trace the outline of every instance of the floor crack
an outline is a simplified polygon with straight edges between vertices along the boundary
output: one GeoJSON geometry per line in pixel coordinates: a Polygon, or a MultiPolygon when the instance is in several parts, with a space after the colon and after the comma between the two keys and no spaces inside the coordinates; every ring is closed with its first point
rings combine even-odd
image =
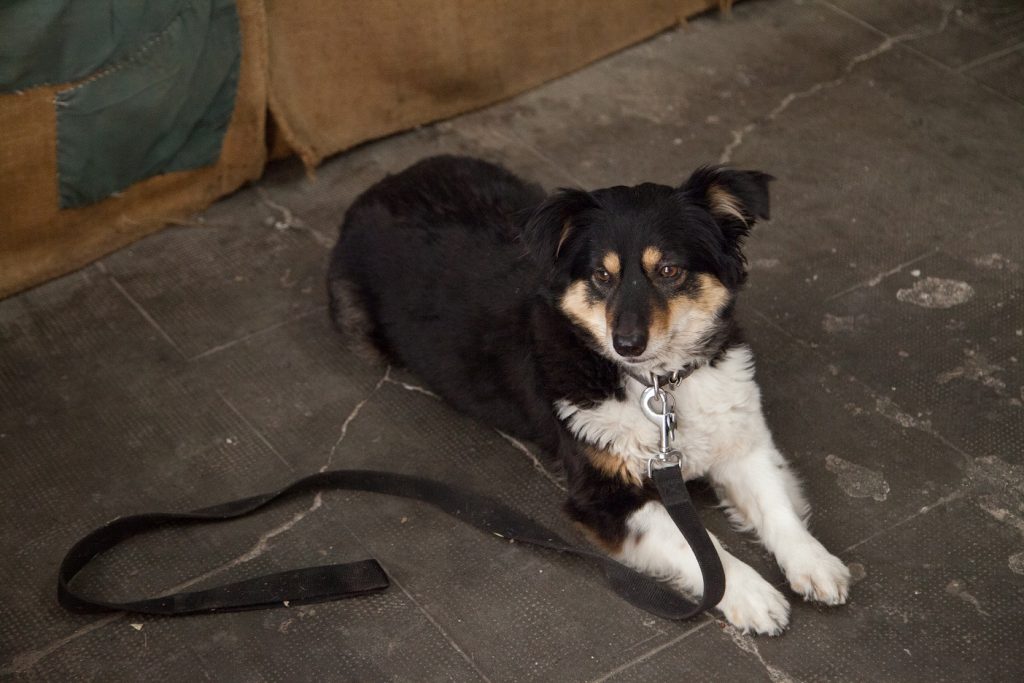
{"type": "Polygon", "coordinates": [[[399,380],[387,376],[384,380],[387,383],[395,385],[400,387],[407,391],[418,393],[428,396],[435,399],[441,399],[441,397],[437,394],[424,387],[399,380]]]}
{"type": "Polygon", "coordinates": [[[811,97],[824,90],[834,88],[842,84],[857,66],[889,51],[898,44],[936,35],[946,30],[953,11],[953,6],[944,7],[943,15],[937,27],[930,29],[922,29],[908,32],[895,36],[886,36],[882,42],[873,48],[852,57],[845,65],[840,75],[832,79],[816,83],[803,90],[789,93],[782,98],[779,103],[760,120],[751,122],[731,132],[733,138],[724,148],[719,158],[720,165],[732,161],[733,154],[745,141],[748,135],[765,123],[774,121],[796,101],[811,97]]]}
{"type": "Polygon", "coordinates": [[[380,379],[366,396],[357,403],[342,423],[339,435],[329,452],[326,461],[319,471],[324,472],[331,468],[336,451],[346,437],[350,425],[359,414],[364,406],[372,397],[385,383],[390,381],[391,366],[388,365],[380,379]]]}
{"type": "Polygon", "coordinates": [[[304,231],[309,234],[313,241],[325,248],[330,249],[334,247],[334,240],[316,229],[307,225],[303,220],[298,217],[287,207],[271,199],[268,192],[262,187],[257,186],[256,191],[263,205],[268,208],[280,214],[280,218],[268,217],[267,222],[277,230],[284,232],[290,230],[304,231]]]}
{"type": "MultiPolygon", "coordinates": [[[[260,535],[255,543],[250,549],[230,560],[208,571],[162,591],[161,596],[182,591],[194,585],[261,556],[270,548],[270,540],[289,531],[310,514],[322,507],[322,494],[318,491],[309,507],[294,514],[290,519],[260,535]]],[[[124,618],[128,614],[122,612],[100,618],[41,648],[21,653],[13,657],[8,665],[0,670],[0,674],[5,675],[24,673],[44,659],[66,645],[106,625],[124,618]]]]}
{"type": "Polygon", "coordinates": [[[517,450],[524,454],[532,463],[534,468],[553,484],[557,488],[564,492],[568,490],[566,484],[558,479],[540,460],[538,456],[531,451],[527,446],[517,439],[496,428],[497,433],[517,450]]]}
{"type": "Polygon", "coordinates": [[[725,625],[724,630],[731,638],[736,646],[740,649],[754,656],[760,664],[764,667],[767,674],[772,683],[797,683],[795,679],[784,671],[767,662],[761,654],[757,645],[753,638],[741,632],[735,627],[731,625],[725,625]]]}

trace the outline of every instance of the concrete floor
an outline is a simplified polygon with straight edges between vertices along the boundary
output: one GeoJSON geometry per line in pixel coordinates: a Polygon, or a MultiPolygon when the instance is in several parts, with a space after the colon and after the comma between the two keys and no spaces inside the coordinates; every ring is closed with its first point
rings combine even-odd
{"type": "MultiPolygon", "coordinates": [[[[0,518],[0,672],[29,680],[606,680],[937,681],[1022,680],[1024,615],[1024,243],[1019,220],[1024,213],[1024,10],[1017,0],[765,1],[739,3],[730,22],[706,16],[509,102],[362,147],[328,162],[311,182],[293,162],[272,167],[263,181],[209,208],[192,226],[165,230],[76,273],[0,303],[0,518]],[[775,435],[806,481],[816,534],[851,566],[857,579],[849,606],[830,609],[794,601],[791,629],[781,638],[749,638],[708,617],[672,624],[639,612],[609,593],[594,569],[571,560],[502,543],[413,503],[355,494],[307,496],[226,528],[159,534],[107,557],[83,584],[117,597],[158,591],[196,579],[208,583],[296,566],[376,556],[395,580],[392,591],[371,597],[305,607],[176,619],[72,616],[54,602],[55,566],[72,541],[113,516],[152,509],[188,509],[264,490],[325,466],[370,467],[425,474],[491,493],[561,530],[559,481],[538,471],[528,449],[453,413],[398,370],[383,373],[342,351],[324,315],[324,263],[343,211],[357,194],[386,173],[438,152],[468,153],[498,161],[549,186],[681,181],[697,164],[721,160],[774,173],[773,221],[758,227],[748,249],[752,274],[741,308],[775,435]]],[[[709,504],[704,517],[736,553],[776,580],[780,572],[750,538],[730,530],[709,504]]]]}

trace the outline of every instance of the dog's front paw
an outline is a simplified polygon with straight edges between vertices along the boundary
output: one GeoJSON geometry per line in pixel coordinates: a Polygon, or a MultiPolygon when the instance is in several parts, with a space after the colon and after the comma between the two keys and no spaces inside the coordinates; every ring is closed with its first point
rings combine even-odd
{"type": "Polygon", "coordinates": [[[850,571],[841,560],[830,553],[818,542],[804,546],[797,551],[789,554],[782,567],[790,583],[792,590],[803,596],[805,600],[814,600],[830,605],[844,604],[848,597],[850,578],[850,571]]]}
{"type": "Polygon", "coordinates": [[[730,623],[745,633],[753,632],[759,634],[775,636],[781,634],[789,624],[789,605],[784,596],[749,566],[737,561],[728,570],[726,576],[726,590],[718,608],[730,623]]]}

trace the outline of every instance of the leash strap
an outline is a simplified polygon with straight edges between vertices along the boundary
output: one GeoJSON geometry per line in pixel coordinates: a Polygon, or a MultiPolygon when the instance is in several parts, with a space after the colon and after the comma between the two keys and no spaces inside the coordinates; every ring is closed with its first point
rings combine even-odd
{"type": "Polygon", "coordinates": [[[374,559],[284,571],[203,590],[168,594],[134,601],[114,602],[84,596],[71,586],[73,580],[93,558],[133,536],[168,527],[212,523],[240,518],[288,497],[320,489],[337,489],[379,493],[417,500],[433,506],[483,532],[514,541],[591,559],[601,564],[612,588],[632,605],[666,619],[684,620],[716,605],[724,594],[725,580],[720,559],[697,514],[677,468],[654,470],[653,477],[667,510],[695,552],[706,587],[701,602],[694,604],[659,582],[633,570],[600,553],[580,548],[497,500],[420,477],[369,470],[333,470],[307,476],[277,491],[184,513],[148,513],[117,518],[85,536],[71,547],[60,565],[58,580],[58,601],[65,609],[85,613],[121,611],[155,615],[175,615],[268,608],[288,604],[306,604],[367,594],[387,589],[390,581],[380,564],[374,559]]]}

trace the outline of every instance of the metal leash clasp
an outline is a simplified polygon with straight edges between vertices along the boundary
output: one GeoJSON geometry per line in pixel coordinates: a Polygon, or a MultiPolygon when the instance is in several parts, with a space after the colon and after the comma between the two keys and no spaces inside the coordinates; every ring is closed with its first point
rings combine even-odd
{"type": "Polygon", "coordinates": [[[647,461],[647,469],[649,478],[653,470],[676,466],[681,467],[682,453],[670,446],[675,434],[676,418],[674,411],[674,401],[672,395],[661,388],[659,377],[652,372],[651,376],[652,384],[644,390],[641,396],[641,409],[646,417],[659,427],[660,440],[658,453],[647,461]]]}

